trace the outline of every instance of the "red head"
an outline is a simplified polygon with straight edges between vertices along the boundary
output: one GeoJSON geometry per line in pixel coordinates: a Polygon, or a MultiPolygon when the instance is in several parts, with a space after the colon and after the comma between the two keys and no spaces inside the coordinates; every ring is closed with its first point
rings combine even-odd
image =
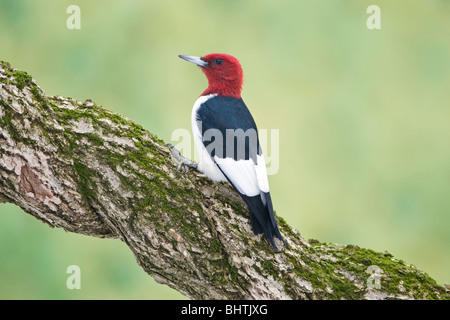
{"type": "Polygon", "coordinates": [[[214,54],[209,54],[202,57],[197,57],[181,55],[179,57],[185,60],[193,63],[201,67],[208,80],[209,84],[208,88],[201,95],[216,94],[223,96],[230,96],[238,98],[241,98],[241,93],[243,81],[243,71],[239,61],[234,57],[228,54],[212,53],[214,54]]]}

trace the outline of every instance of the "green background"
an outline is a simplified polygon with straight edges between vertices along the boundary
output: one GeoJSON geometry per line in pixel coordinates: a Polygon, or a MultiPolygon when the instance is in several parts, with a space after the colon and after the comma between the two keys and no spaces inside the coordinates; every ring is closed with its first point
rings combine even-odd
{"type": "MultiPolygon", "coordinates": [[[[201,55],[214,52],[230,53],[241,61],[245,75],[243,96],[260,129],[279,129],[279,172],[268,177],[276,212],[305,237],[327,242],[354,244],[379,251],[387,250],[395,256],[422,269],[442,284],[450,279],[450,1],[440,0],[402,1],[322,0],[296,1],[173,1],[124,1],[0,0],[0,59],[30,73],[48,95],[69,96],[83,101],[89,99],[129,118],[169,142],[173,131],[178,128],[190,129],[190,114],[193,103],[207,85],[204,75],[194,66],[178,58],[178,54],[201,55]],[[67,7],[75,3],[81,7],[81,30],[70,30],[66,27],[67,7]],[[381,30],[368,30],[366,7],[375,3],[381,7],[381,30]]],[[[0,299],[182,299],[182,295],[166,286],[158,284],[141,270],[126,245],[119,240],[103,240],[52,229],[12,205],[0,204],[0,299]],[[66,268],[73,263],[81,267],[81,290],[68,290],[66,268]]]]}

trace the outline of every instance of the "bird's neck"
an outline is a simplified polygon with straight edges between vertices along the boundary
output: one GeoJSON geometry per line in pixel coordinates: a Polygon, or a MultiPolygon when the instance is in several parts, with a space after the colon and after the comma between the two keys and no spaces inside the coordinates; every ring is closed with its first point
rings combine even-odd
{"type": "Polygon", "coordinates": [[[240,81],[233,79],[234,80],[211,81],[209,81],[209,83],[208,88],[202,93],[202,97],[203,96],[211,94],[216,94],[220,96],[229,96],[237,98],[241,98],[242,85],[242,81],[240,81]]]}

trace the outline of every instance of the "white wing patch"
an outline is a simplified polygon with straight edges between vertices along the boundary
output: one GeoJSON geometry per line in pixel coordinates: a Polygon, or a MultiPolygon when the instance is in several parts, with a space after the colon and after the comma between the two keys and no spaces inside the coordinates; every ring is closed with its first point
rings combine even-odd
{"type": "Polygon", "coordinates": [[[263,156],[257,156],[257,163],[256,165],[252,159],[246,160],[241,160],[237,161],[231,158],[219,158],[215,155],[214,160],[226,176],[232,183],[236,187],[237,191],[249,197],[259,195],[263,192],[269,192],[268,182],[265,164],[263,156]]]}
{"type": "Polygon", "coordinates": [[[269,192],[269,186],[266,168],[265,158],[264,157],[262,153],[261,155],[257,155],[257,165],[255,166],[255,170],[259,188],[263,192],[269,192]]]}

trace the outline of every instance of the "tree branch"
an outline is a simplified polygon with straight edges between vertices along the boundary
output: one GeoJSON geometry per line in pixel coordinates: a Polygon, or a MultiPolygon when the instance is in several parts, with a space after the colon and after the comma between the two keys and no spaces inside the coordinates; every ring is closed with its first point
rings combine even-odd
{"type": "Polygon", "coordinates": [[[192,170],[187,174],[179,175],[168,149],[161,140],[135,123],[88,100],[80,102],[70,98],[47,96],[27,73],[13,69],[8,63],[0,62],[0,202],[11,202],[50,226],[95,237],[119,238],[127,244],[142,268],[158,282],[166,284],[190,298],[199,299],[357,299],[388,298],[411,299],[449,299],[449,294],[425,273],[385,253],[380,253],[350,245],[346,246],[305,241],[296,230],[291,229],[282,219],[278,218],[281,231],[290,247],[277,255],[262,236],[253,236],[246,207],[236,192],[227,184],[213,183],[192,170]]]}

